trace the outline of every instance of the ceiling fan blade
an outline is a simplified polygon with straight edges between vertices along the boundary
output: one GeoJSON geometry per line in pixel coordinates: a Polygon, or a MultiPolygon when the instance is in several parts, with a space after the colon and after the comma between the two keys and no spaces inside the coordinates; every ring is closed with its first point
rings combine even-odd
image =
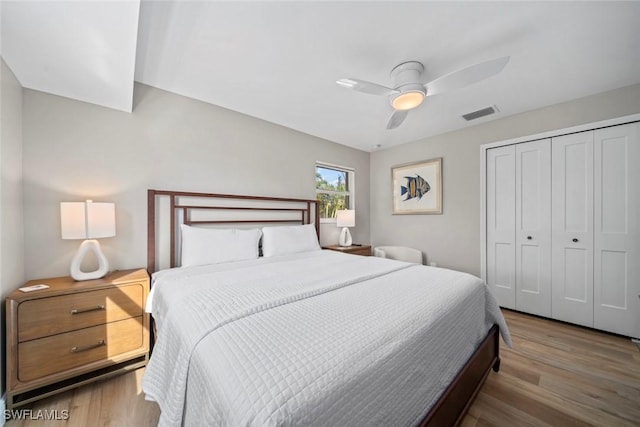
{"type": "Polygon", "coordinates": [[[389,121],[387,125],[387,130],[391,130],[396,128],[400,126],[403,122],[407,116],[410,110],[395,110],[389,121]]]}
{"type": "Polygon", "coordinates": [[[442,76],[424,85],[427,90],[427,96],[433,95],[461,88],[485,79],[499,73],[506,65],[511,57],[507,56],[500,58],[476,64],[471,66],[442,76]]]}
{"type": "Polygon", "coordinates": [[[369,94],[378,95],[390,95],[398,92],[397,90],[390,88],[366,81],[349,78],[342,79],[335,81],[338,85],[355,90],[361,92],[369,94]]]}

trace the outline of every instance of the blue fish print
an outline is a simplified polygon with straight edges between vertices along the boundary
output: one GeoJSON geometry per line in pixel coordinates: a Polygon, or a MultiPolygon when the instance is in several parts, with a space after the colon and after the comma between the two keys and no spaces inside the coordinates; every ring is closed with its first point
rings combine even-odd
{"type": "Polygon", "coordinates": [[[407,179],[407,183],[406,187],[401,185],[401,195],[407,195],[403,201],[407,201],[416,197],[419,201],[431,188],[428,182],[417,174],[415,177],[404,177],[407,179]]]}

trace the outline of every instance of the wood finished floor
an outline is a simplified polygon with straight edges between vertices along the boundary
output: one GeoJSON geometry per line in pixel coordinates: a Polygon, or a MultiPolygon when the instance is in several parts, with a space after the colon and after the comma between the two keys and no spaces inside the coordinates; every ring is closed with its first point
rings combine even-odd
{"type": "MultiPolygon", "coordinates": [[[[476,400],[462,423],[463,427],[482,426],[599,426],[640,426],[640,351],[629,339],[510,311],[504,310],[514,343],[513,350],[501,345],[501,369],[499,373],[491,373],[476,400]]],[[[142,369],[128,374],[61,394],[36,403],[30,408],[35,413],[39,410],[69,410],[69,419],[65,421],[13,420],[7,422],[6,427],[47,426],[133,426],[137,427],[156,426],[160,411],[156,404],[145,401],[141,389],[142,369]]]]}

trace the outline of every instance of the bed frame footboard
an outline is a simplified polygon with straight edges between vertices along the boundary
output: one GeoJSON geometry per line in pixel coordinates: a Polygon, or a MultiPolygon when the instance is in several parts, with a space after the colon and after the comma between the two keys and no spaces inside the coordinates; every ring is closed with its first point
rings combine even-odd
{"type": "Polygon", "coordinates": [[[426,427],[459,426],[480,390],[485,380],[492,369],[497,372],[500,366],[499,349],[499,329],[495,324],[490,330],[486,337],[427,415],[420,425],[426,427]]]}

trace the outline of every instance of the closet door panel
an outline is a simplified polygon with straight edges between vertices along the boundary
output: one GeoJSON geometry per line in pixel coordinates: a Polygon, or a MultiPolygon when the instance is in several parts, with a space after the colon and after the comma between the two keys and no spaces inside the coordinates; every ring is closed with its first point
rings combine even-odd
{"type": "Polygon", "coordinates": [[[551,316],[551,155],[551,146],[550,138],[516,145],[516,309],[543,316],[551,316]]]}
{"type": "Polygon", "coordinates": [[[487,225],[487,283],[492,289],[501,307],[515,308],[515,175],[515,146],[507,146],[498,148],[487,150],[486,168],[487,174],[487,225]]]}
{"type": "Polygon", "coordinates": [[[590,131],[552,138],[552,318],[593,327],[593,144],[594,132],[590,131]]]}
{"type": "Polygon", "coordinates": [[[592,252],[581,248],[574,248],[564,247],[564,257],[563,255],[564,265],[562,269],[563,298],[569,301],[584,304],[590,303],[592,300],[591,296],[592,288],[588,285],[591,281],[591,270],[592,264],[590,258],[592,252]]]}
{"type": "Polygon", "coordinates": [[[640,263],[639,237],[640,227],[640,189],[640,123],[631,124],[606,128],[595,131],[595,163],[594,174],[595,178],[594,259],[594,327],[629,336],[640,337],[640,277],[638,264],[640,263]]]}

